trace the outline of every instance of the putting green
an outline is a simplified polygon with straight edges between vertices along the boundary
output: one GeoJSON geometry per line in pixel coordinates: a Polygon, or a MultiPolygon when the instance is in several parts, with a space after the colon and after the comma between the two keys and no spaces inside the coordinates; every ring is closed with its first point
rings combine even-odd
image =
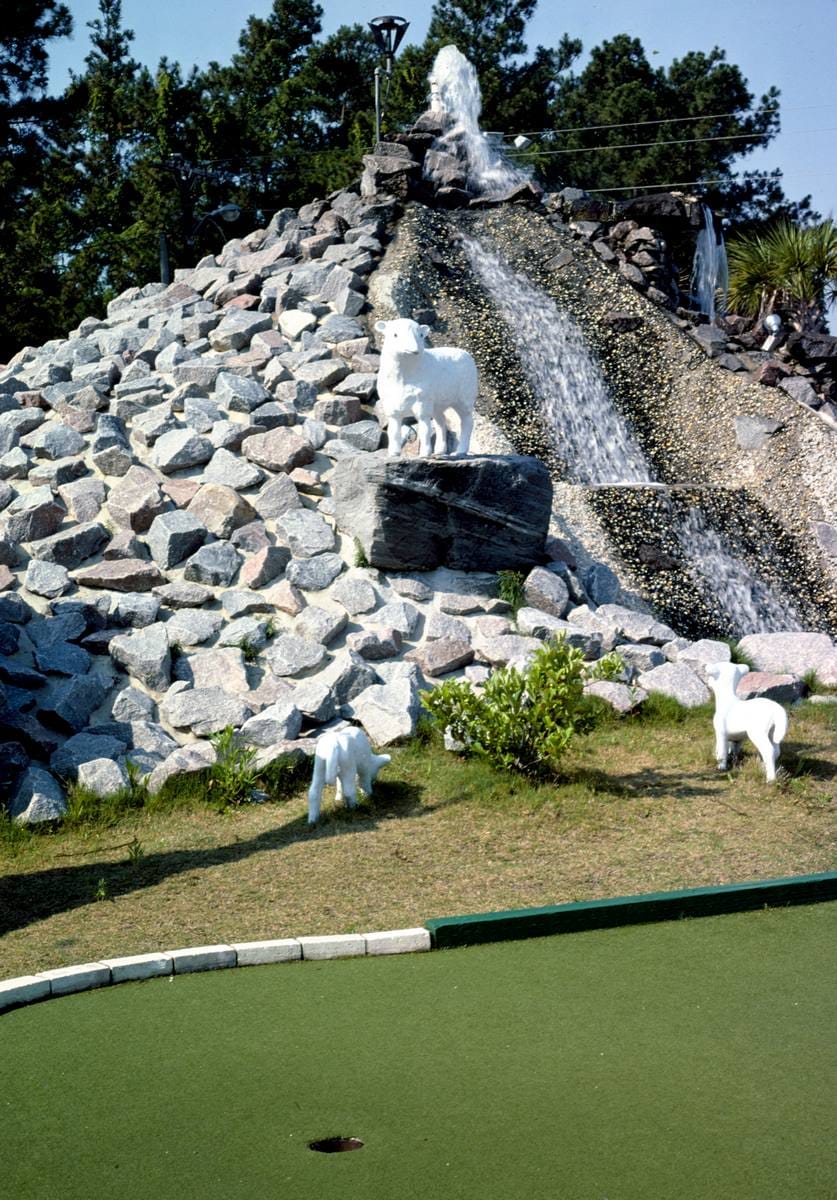
{"type": "Polygon", "coordinates": [[[105,1195],[127,1200],[266,1200],[270,1197],[495,1200],[832,1200],[837,1191],[837,1001],[837,902],[407,956],[282,965],[183,976],[66,997],[0,1016],[0,1181],[8,1200],[84,1200],[105,1195]],[[344,1154],[313,1154],[307,1142],[334,1135],[360,1137],[364,1149],[344,1154]]]}

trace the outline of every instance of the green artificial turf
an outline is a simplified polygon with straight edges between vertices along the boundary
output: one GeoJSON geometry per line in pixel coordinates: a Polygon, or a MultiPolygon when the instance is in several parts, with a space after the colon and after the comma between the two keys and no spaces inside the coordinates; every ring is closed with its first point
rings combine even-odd
{"type": "Polygon", "coordinates": [[[837,1013],[837,902],[406,956],[285,965],[176,977],[58,999],[0,1016],[0,1180],[10,1200],[113,1196],[125,1200],[409,1199],[519,1200],[831,1200],[837,1192],[837,1013]],[[319,1156],[306,1148],[311,1139],[336,1135],[361,1137],[366,1144],[359,1152],[319,1156]]]}

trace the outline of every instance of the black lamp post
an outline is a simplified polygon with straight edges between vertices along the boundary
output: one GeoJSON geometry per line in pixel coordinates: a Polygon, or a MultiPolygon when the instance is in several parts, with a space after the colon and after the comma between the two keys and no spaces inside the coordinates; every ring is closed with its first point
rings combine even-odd
{"type": "Polygon", "coordinates": [[[381,134],[382,100],[382,79],[385,75],[389,82],[392,74],[393,59],[409,25],[407,20],[399,16],[390,15],[373,18],[369,24],[377,46],[385,56],[386,66],[382,68],[379,64],[375,69],[375,103],[376,125],[376,142],[380,142],[381,134]]]}
{"type": "Polygon", "coordinates": [[[205,222],[209,222],[213,224],[224,237],[224,231],[218,223],[218,219],[228,223],[232,223],[238,220],[241,215],[241,209],[237,204],[227,203],[202,216],[192,231],[188,239],[190,245],[205,222]]]}
{"type": "MultiPolygon", "coordinates": [[[[238,205],[231,203],[227,203],[203,215],[185,239],[186,245],[191,247],[199,231],[206,222],[212,223],[223,237],[224,232],[219,222],[232,223],[239,219],[242,211],[238,205]]],[[[162,231],[159,236],[160,265],[161,281],[167,285],[171,283],[171,274],[166,233],[162,231]]]]}

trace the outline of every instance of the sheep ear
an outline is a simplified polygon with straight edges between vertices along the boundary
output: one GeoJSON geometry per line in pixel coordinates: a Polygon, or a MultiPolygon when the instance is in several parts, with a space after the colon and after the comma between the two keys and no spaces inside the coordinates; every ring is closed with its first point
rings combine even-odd
{"type": "Polygon", "coordinates": [[[429,325],[420,325],[419,327],[422,334],[425,338],[429,335],[431,331],[429,325]]]}
{"type": "Polygon", "coordinates": [[[742,664],[736,664],[736,675],[737,679],[741,679],[745,675],[750,672],[750,667],[746,665],[742,664]]]}
{"type": "Polygon", "coordinates": [[[705,669],[706,675],[712,678],[717,678],[718,672],[718,663],[709,663],[705,669]]]}
{"type": "Polygon", "coordinates": [[[387,323],[385,320],[379,320],[375,322],[374,328],[376,332],[381,333],[385,331],[387,323]]]}

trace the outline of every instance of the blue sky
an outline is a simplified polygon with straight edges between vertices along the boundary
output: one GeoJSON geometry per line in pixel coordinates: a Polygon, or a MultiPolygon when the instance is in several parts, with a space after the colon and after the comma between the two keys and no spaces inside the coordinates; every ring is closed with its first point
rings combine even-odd
{"type": "MultiPolygon", "coordinates": [[[[640,38],[651,61],[665,65],[691,50],[710,51],[715,44],[726,48],[728,59],[739,66],[757,98],[773,83],[781,90],[782,132],[765,150],[757,150],[741,161],[747,169],[783,169],[785,193],[795,200],[810,192],[815,206],[825,215],[837,215],[837,0],[706,0],[633,0],[629,3],[594,3],[589,0],[541,0],[528,29],[529,44],[555,45],[564,32],[581,39],[586,50],[623,31],[640,38]]],[[[250,14],[265,16],[271,9],[270,0],[123,0],[123,23],[135,32],[134,56],[152,68],[164,54],[186,67],[230,60],[240,31],[250,14]]],[[[432,5],[402,0],[393,5],[379,0],[321,0],[326,35],[342,24],[367,21],[373,17],[395,11],[411,22],[406,41],[423,41],[432,5]]],[[[67,0],[76,27],[73,39],[54,43],[51,49],[52,87],[61,89],[71,69],[80,70],[89,45],[85,23],[97,16],[97,0],[67,0]]]]}

